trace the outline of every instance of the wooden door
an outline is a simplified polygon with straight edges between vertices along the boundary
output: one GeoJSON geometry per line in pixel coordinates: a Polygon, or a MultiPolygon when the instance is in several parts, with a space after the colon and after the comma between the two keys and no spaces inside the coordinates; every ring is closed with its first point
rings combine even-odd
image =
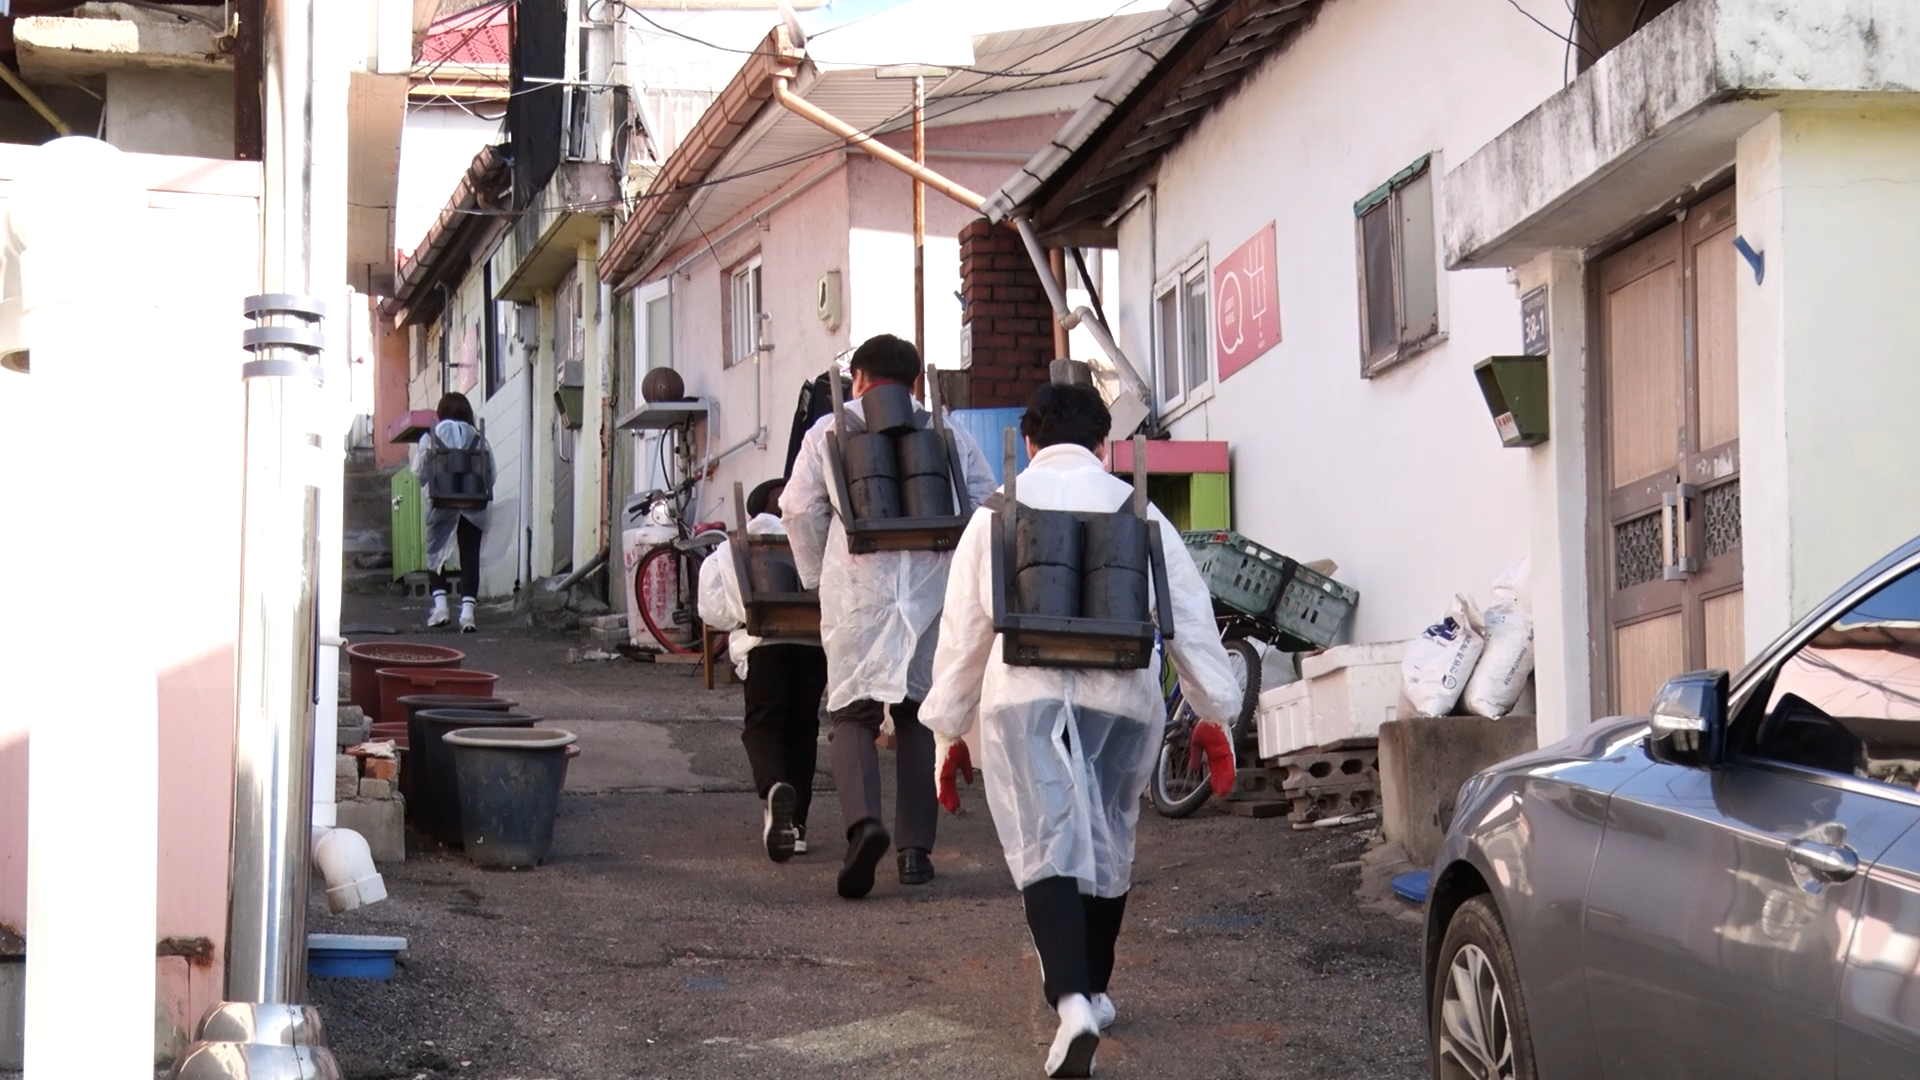
{"type": "Polygon", "coordinates": [[[1729,189],[1696,205],[1681,220],[1599,262],[1597,276],[1599,361],[1595,371],[1597,507],[1604,557],[1595,579],[1606,676],[1595,693],[1602,714],[1643,712],[1666,679],[1684,671],[1710,667],[1737,669],[1744,658],[1740,509],[1733,192],[1729,189]]]}

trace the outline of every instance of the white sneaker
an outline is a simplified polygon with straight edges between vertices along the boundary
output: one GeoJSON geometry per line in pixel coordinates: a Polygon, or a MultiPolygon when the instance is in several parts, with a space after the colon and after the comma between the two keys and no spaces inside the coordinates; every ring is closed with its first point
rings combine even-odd
{"type": "Polygon", "coordinates": [[[1099,1041],[1099,1025],[1092,1006],[1084,995],[1072,994],[1062,998],[1056,1008],[1060,1022],[1046,1060],[1046,1076],[1051,1077],[1085,1078],[1093,1075],[1095,1051],[1099,1041]]]}
{"type": "Polygon", "coordinates": [[[477,633],[477,626],[475,618],[475,600],[471,598],[462,598],[458,624],[461,633],[477,633]]]}
{"type": "Polygon", "coordinates": [[[805,826],[796,824],[793,828],[793,855],[807,855],[807,843],[805,837],[805,826]]]}
{"type": "Polygon", "coordinates": [[[449,609],[448,598],[446,592],[434,592],[433,597],[433,607],[428,617],[426,625],[430,628],[444,627],[451,622],[451,613],[449,609]]]}
{"type": "Polygon", "coordinates": [[[1089,1001],[1099,1027],[1103,1032],[1110,1028],[1116,1020],[1117,1010],[1110,996],[1105,993],[1095,993],[1089,1001]]]}

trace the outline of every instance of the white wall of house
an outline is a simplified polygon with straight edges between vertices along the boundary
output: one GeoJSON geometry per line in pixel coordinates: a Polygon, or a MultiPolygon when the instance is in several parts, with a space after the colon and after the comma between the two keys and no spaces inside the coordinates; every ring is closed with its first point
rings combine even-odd
{"type": "Polygon", "coordinates": [[[1122,222],[1119,316],[1125,349],[1144,366],[1154,357],[1151,316],[1154,282],[1198,253],[1210,267],[1274,221],[1282,342],[1228,379],[1203,389],[1170,423],[1175,438],[1227,440],[1232,444],[1235,528],[1257,541],[1303,560],[1334,558],[1340,578],[1363,593],[1349,635],[1359,641],[1405,639],[1441,615],[1455,591],[1485,595],[1494,575],[1529,552],[1525,456],[1501,448],[1471,373],[1473,363],[1490,354],[1518,352],[1521,336],[1516,291],[1501,271],[1445,273],[1440,297],[1446,341],[1370,379],[1362,379],[1354,203],[1424,154],[1437,154],[1438,167],[1477,148],[1561,85],[1562,46],[1505,5],[1436,5],[1415,0],[1349,0],[1328,5],[1295,43],[1256,74],[1163,162],[1152,190],[1122,222]]]}

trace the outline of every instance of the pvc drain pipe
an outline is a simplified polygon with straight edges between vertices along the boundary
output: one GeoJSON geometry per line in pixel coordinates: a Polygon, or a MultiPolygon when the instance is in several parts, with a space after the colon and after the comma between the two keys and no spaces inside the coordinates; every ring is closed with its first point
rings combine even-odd
{"type": "Polygon", "coordinates": [[[316,827],[313,831],[312,856],[314,869],[323,879],[330,911],[337,914],[386,899],[387,894],[383,878],[375,867],[367,841],[358,833],[348,829],[316,827]]]}

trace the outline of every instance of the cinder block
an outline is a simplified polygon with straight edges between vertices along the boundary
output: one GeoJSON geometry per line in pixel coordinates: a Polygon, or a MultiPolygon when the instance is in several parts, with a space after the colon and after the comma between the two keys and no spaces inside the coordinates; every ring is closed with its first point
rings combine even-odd
{"type": "Polygon", "coordinates": [[[358,777],[359,773],[358,759],[351,755],[343,754],[336,754],[336,778],[358,777]]]}
{"type": "Polygon", "coordinates": [[[338,827],[354,830],[366,839],[375,862],[401,862],[405,860],[404,802],[400,797],[385,799],[353,799],[340,801],[336,807],[336,823],[338,827]]]}
{"type": "Polygon", "coordinates": [[[357,774],[352,776],[342,776],[336,777],[336,786],[335,795],[336,801],[350,799],[358,797],[359,791],[359,779],[357,774]]]}
{"type": "Polygon", "coordinates": [[[362,779],[374,779],[384,781],[394,781],[398,774],[398,762],[394,759],[388,758],[370,757],[363,760],[362,779]]]}
{"type": "Polygon", "coordinates": [[[360,798],[367,799],[388,799],[393,793],[393,784],[388,780],[382,779],[362,778],[358,784],[358,793],[360,798]]]}
{"type": "Polygon", "coordinates": [[[1449,717],[1396,719],[1381,725],[1379,732],[1379,767],[1383,831],[1387,839],[1400,842],[1414,866],[1431,867],[1444,840],[1443,815],[1450,818],[1460,786],[1477,771],[1537,748],[1535,717],[1513,715],[1497,721],[1475,716],[1449,717]]]}

